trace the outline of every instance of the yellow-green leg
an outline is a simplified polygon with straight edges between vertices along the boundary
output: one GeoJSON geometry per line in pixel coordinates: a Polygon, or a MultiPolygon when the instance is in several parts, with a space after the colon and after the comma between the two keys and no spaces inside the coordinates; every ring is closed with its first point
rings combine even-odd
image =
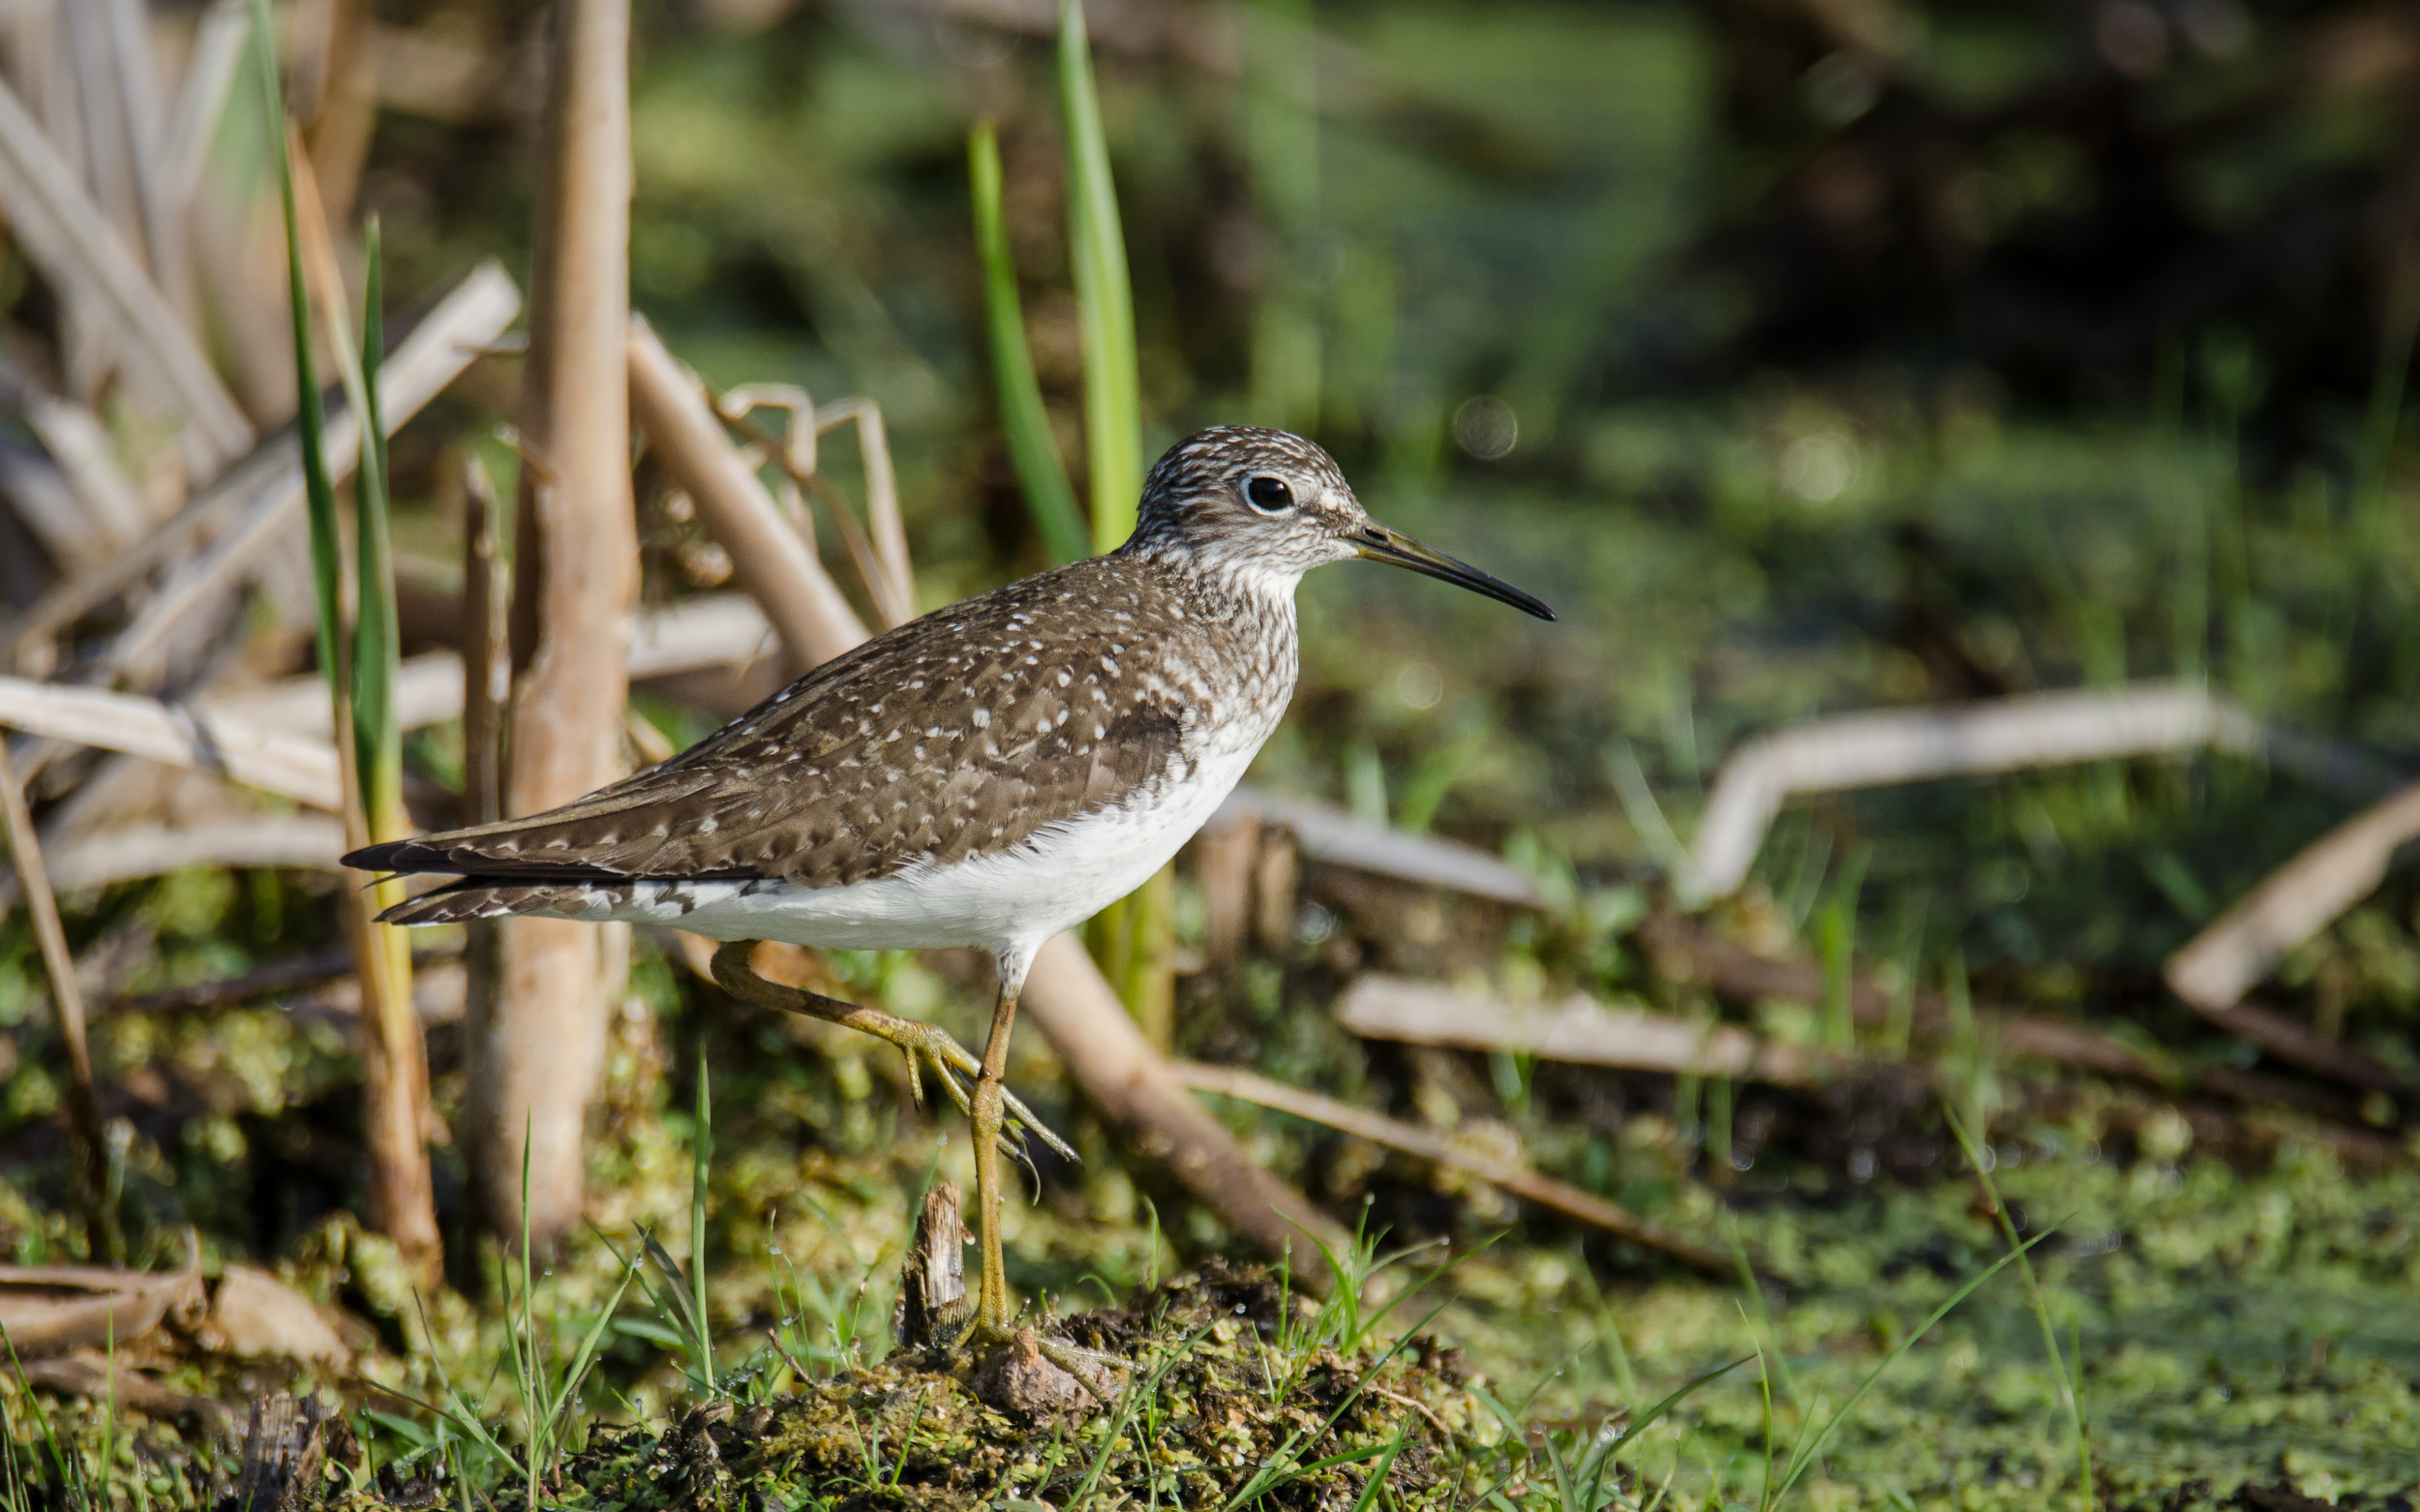
{"type": "MultiPolygon", "coordinates": [[[[972,1115],[976,1109],[960,1075],[982,1074],[988,1076],[993,1086],[990,1140],[979,1140],[979,1150],[996,1149],[997,1134],[1004,1126],[1019,1134],[1029,1131],[1065,1159],[1075,1160],[1074,1151],[1038,1120],[1022,1103],[999,1086],[999,1074],[989,1059],[980,1063],[944,1029],[769,981],[758,975],[749,961],[758,941],[723,943],[710,964],[715,980],[732,996],[764,1008],[823,1019],[876,1036],[897,1046],[906,1057],[911,1096],[923,1101],[923,1071],[929,1069],[957,1106],[972,1115]]],[[[995,1040],[1001,1042],[1000,1068],[1005,1066],[1005,1034],[995,1029],[995,1040]]],[[[1011,999],[1006,1012],[1013,1018],[1015,1004],[1011,999]]]]}
{"type": "Polygon", "coordinates": [[[1012,1307],[1005,1277],[1001,1218],[1002,1197],[998,1147],[1006,1097],[1004,1081],[1009,1043],[1017,1007],[1017,993],[1004,981],[971,1102],[981,1263],[981,1275],[972,1335],[978,1342],[1004,1342],[1011,1337],[1012,1307]]]}

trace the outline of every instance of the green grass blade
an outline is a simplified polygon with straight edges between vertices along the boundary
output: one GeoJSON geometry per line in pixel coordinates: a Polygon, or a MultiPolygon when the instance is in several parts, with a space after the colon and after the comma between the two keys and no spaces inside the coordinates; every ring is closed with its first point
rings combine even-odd
{"type": "Polygon", "coordinates": [[[1072,1509],[1085,1506],[1107,1467],[1108,1458],[1135,1405],[1157,1390],[1167,1373],[1209,1330],[1208,1324],[1196,1329],[1172,1350],[1145,1381],[1133,1384],[1122,1394],[1116,1414],[1076,1493],[1068,1504],[1072,1509]]]}
{"type": "Polygon", "coordinates": [[[1995,1274],[2060,1230],[2062,1225],[2054,1224],[2031,1240],[2014,1249],[1966,1282],[1928,1315],[1922,1323],[1885,1356],[1858,1386],[1838,1409],[1827,1418],[1822,1429],[1793,1457],[1775,1498],[1784,1498],[1834,1431],[1851,1414],[1860,1400],[1892,1365],[1938,1323],[1995,1274]]]}
{"type": "Polygon", "coordinates": [[[985,318],[1001,421],[1014,469],[1032,519],[1053,561],[1067,563],[1091,554],[1084,519],[1048,422],[1028,344],[1003,210],[1003,173],[994,126],[985,120],[971,130],[968,149],[975,235],[983,276],[985,318]]]}
{"type": "Polygon", "coordinates": [[[353,660],[353,737],[365,815],[375,840],[392,839],[406,831],[402,795],[402,739],[394,703],[394,687],[400,676],[400,634],[389,525],[387,451],[378,383],[383,350],[381,245],[378,219],[373,215],[365,227],[367,276],[360,357],[361,463],[356,469],[358,603],[353,660]]]}
{"type": "Polygon", "coordinates": [[[1084,395],[1094,551],[1107,552],[1122,544],[1134,529],[1142,475],[1138,372],[1131,288],[1121,224],[1100,113],[1080,0],[1060,0],[1058,45],[1059,83],[1068,155],[1070,243],[1084,351],[1084,395]]]}
{"type": "Polygon", "coordinates": [[[636,1267],[626,1264],[620,1284],[578,1346],[559,1388],[547,1405],[549,1420],[560,1422],[567,1408],[575,1404],[580,1385],[591,1367],[597,1350],[612,1328],[617,1314],[637,1273],[636,1267]]]}
{"type": "Polygon", "coordinates": [[[276,161],[287,243],[288,298],[292,326],[298,406],[297,420],[306,493],[318,614],[317,651],[322,672],[329,681],[332,695],[340,690],[338,647],[341,620],[341,559],[334,496],[321,444],[324,415],[314,359],[295,187],[287,149],[286,113],[281,94],[268,0],[253,0],[257,69],[261,81],[271,155],[276,161]]]}
{"type": "Polygon", "coordinates": [[[712,1350],[710,1333],[706,1276],[707,1198],[712,1150],[711,1123],[711,1082],[705,1044],[701,1042],[699,1048],[698,1076],[693,1145],[693,1181],[690,1215],[691,1252],[689,1266],[694,1304],[693,1322],[696,1332],[696,1351],[702,1376],[710,1392],[714,1389],[712,1350]]]}
{"type": "Polygon", "coordinates": [[[1410,1421],[1408,1417],[1394,1439],[1385,1446],[1383,1457],[1372,1469],[1355,1502],[1352,1512],[1367,1512],[1391,1471],[1393,1464],[1407,1440],[1410,1431],[1410,1421]]]}
{"type": "Polygon", "coordinates": [[[1971,1164],[2018,1268],[2054,1374],[2058,1377],[2077,1447],[2080,1498],[2088,1512],[2096,1497],[2089,1422],[2084,1413],[2080,1391],[2080,1357],[2076,1358],[2077,1376],[2072,1377],[2035,1271],[2019,1245],[2017,1231],[1976,1140],[1945,1099],[1943,1112],[1959,1146],[1971,1164]]]}
{"type": "Polygon", "coordinates": [[[1654,1404],[1643,1414],[1637,1417],[1606,1448],[1599,1462],[1609,1464],[1620,1450],[1692,1394],[1756,1357],[1752,1355],[1742,1356],[1693,1378],[1654,1404]]]}

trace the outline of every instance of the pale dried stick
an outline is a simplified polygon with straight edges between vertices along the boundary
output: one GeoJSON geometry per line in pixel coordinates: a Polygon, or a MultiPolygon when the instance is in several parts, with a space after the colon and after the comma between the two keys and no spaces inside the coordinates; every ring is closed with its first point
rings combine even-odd
{"type": "Polygon", "coordinates": [[[1803,1046],[1762,1040],[1736,1026],[1700,1024],[1668,1015],[1606,1008],[1581,995],[1554,1003],[1524,1005],[1467,999],[1449,986],[1367,972],[1356,978],[1335,1004],[1338,1024],[1361,1037],[1469,1049],[1507,1050],[1550,1061],[1679,1074],[1712,1075],[1791,1087],[1816,1086],[1858,1065],[1855,1059],[1803,1046]]]}
{"type": "Polygon", "coordinates": [[[146,407],[167,418],[185,421],[179,438],[190,475],[208,479],[252,447],[255,432],[216,376],[202,350],[102,212],[92,203],[12,90],[0,83],[0,200],[9,206],[12,232],[52,285],[74,289],[112,322],[111,343],[128,384],[146,407]]]}
{"type": "Polygon", "coordinates": [[[184,227],[186,201],[170,198],[164,174],[164,137],[158,99],[160,82],[144,0],[100,0],[105,15],[114,90],[120,108],[127,165],[132,176],[131,190],[154,283],[167,301],[190,324],[195,318],[194,283],[184,227]]]}
{"type": "Polygon", "coordinates": [[[80,505],[92,537],[103,549],[104,558],[131,546],[148,532],[153,523],[148,507],[117,463],[113,443],[104,421],[90,408],[48,391],[36,377],[13,364],[0,372],[0,395],[32,430],[80,505]]]}
{"type": "Polygon", "coordinates": [[[1964,775],[1996,773],[2053,765],[2169,753],[2207,745],[2253,757],[2264,752],[2263,730],[2242,708],[2193,685],[2140,684],[2113,691],[2031,695],[1955,708],[1875,711],[1839,716],[1756,737],[1730,754],[1717,776],[1691,850],[1691,876],[1679,879],[1684,890],[1709,896],[1727,896],[1743,883],[1770,824],[1788,797],[1964,775]]]}
{"type": "MultiPolygon", "coordinates": [[[[216,535],[208,551],[174,570],[133,620],[115,636],[96,665],[102,675],[144,659],[195,607],[243,572],[274,539],[294,528],[305,499],[299,445],[284,436],[240,465],[148,539],[101,571],[54,590],[10,629],[11,649],[32,636],[53,633],[117,593],[201,536],[216,535]]],[[[499,263],[488,261],[473,270],[420,321],[381,367],[381,417],[390,436],[446,387],[521,312],[520,292],[499,263]]],[[[326,417],[323,445],[332,481],[341,481],[358,460],[360,438],[357,418],[341,407],[326,417]]]]}
{"type": "Polygon", "coordinates": [[[2397,850],[2420,836],[2420,785],[2413,785],[2343,823],[2286,862],[2167,959],[2163,974],[2170,988],[2189,1004],[2205,1012],[2232,1007],[2286,954],[2318,933],[2380,884],[2397,850]]]}
{"type": "MultiPolygon", "coordinates": [[[[194,608],[230,584],[280,533],[291,529],[302,506],[302,456],[290,451],[290,469],[280,466],[255,489],[228,503],[233,522],[208,551],[173,571],[129,625],[113,637],[96,668],[106,674],[142,663],[194,608]]],[[[520,292],[498,263],[483,263],[453,288],[378,369],[378,406],[384,430],[391,437],[475,359],[481,348],[520,314],[520,292]]],[[[324,449],[331,485],[348,475],[360,458],[360,423],[348,407],[335,407],[324,423],[324,449]]]]}
{"type": "Polygon", "coordinates": [[[328,811],[337,811],[341,801],[336,752],[327,741],[261,730],[143,696],[0,676],[0,728],[127,753],[174,767],[215,771],[234,782],[328,811]]]}
{"type": "MultiPolygon", "coordinates": [[[[52,889],[67,893],[191,869],[280,868],[332,871],[345,847],[341,825],[333,819],[307,815],[275,816],[262,814],[188,826],[135,825],[80,837],[46,859],[52,889]]],[[[0,894],[0,910],[15,905],[15,887],[0,894]]]]}
{"type": "Polygon", "coordinates": [[[107,1176],[105,1133],[88,1045],[81,991],[44,862],[35,828],[5,739],[0,739],[0,810],[17,877],[27,902],[50,991],[54,1016],[69,1058],[69,1112],[78,1153],[91,1252],[96,1257],[109,1253],[107,1240],[114,1227],[106,1212],[107,1176]]]}
{"type": "Polygon", "coordinates": [[[160,191],[164,202],[179,215],[189,212],[198,190],[216,130],[240,70],[252,22],[248,0],[214,0],[197,24],[190,56],[160,139],[160,191]]]}
{"type": "MultiPolygon", "coordinates": [[[[753,464],[760,454],[772,459],[785,474],[785,503],[802,504],[809,492],[821,499],[883,624],[892,628],[914,618],[912,595],[896,591],[897,583],[906,581],[904,535],[897,541],[896,573],[838,495],[818,473],[818,434],[840,421],[820,422],[810,395],[797,384],[757,383],[742,385],[715,398],[708,388],[717,413],[750,438],[754,447],[741,449],[741,457],[753,464]],[[782,408],[792,416],[783,437],[773,438],[753,420],[751,410],[761,408],[782,408]]],[[[812,528],[802,519],[802,531],[812,528]]]]}
{"type": "Polygon", "coordinates": [[[1736,1281],[1739,1269],[1732,1259],[1681,1239],[1613,1202],[1512,1162],[1467,1147],[1442,1134],[1235,1068],[1178,1062],[1169,1066],[1171,1075],[1185,1086],[1285,1112],[1375,1143],[1468,1173],[1523,1197],[1679,1260],[1707,1275],[1736,1281]]]}
{"type": "Polygon", "coordinates": [[[1307,860],[1449,890],[1517,907],[1540,909],[1547,903],[1535,881],[1526,873],[1478,848],[1434,835],[1413,834],[1358,819],[1335,805],[1282,796],[1246,783],[1231,793],[1204,827],[1205,835],[1249,820],[1290,831],[1307,860]]]}
{"type": "MultiPolygon", "coordinates": [[[[517,503],[517,625],[527,629],[528,659],[516,678],[506,776],[508,811],[532,814],[573,801],[620,777],[627,650],[639,581],[629,445],[628,251],[631,185],[628,0],[560,0],[552,7],[527,358],[519,424],[529,451],[544,459],[550,477],[524,462],[517,503]]],[[[472,1027],[466,1146],[490,1229],[550,1243],[579,1222],[586,1180],[585,1116],[604,1068],[604,1026],[596,1005],[619,998],[627,931],[526,916],[506,922],[503,979],[494,1013],[472,1027]]]]}

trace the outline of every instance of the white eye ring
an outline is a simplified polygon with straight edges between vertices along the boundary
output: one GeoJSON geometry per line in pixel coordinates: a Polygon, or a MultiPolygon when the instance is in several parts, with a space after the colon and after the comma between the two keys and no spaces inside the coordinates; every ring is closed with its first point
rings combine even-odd
{"type": "Polygon", "coordinates": [[[1246,499],[1255,510],[1267,514],[1281,513],[1296,506],[1292,490],[1284,478],[1268,474],[1259,474],[1249,479],[1244,490],[1246,499]]]}

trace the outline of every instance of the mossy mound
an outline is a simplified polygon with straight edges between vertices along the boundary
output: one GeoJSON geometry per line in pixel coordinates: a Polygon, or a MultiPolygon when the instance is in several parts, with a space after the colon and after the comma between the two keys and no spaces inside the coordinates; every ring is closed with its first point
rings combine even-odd
{"type": "Polygon", "coordinates": [[[1012,1416],[988,1405],[950,1362],[929,1352],[900,1351],[878,1366],[805,1384],[753,1408],[723,1401],[700,1406],[669,1432],[601,1428],[566,1470],[560,1502],[601,1508],[935,1508],[1066,1505],[1086,1488],[1110,1504],[1222,1505],[1255,1484],[1266,1506],[1350,1509],[1381,1468],[1398,1507],[1444,1505],[1455,1492],[1451,1467],[1487,1422],[1457,1354],[1429,1340],[1341,1339],[1321,1325],[1317,1308],[1264,1270],[1213,1263],[1140,1293],[1126,1306],[1054,1320],[1052,1334],[1124,1364],[1124,1387],[1057,1412],[1012,1416]]]}

